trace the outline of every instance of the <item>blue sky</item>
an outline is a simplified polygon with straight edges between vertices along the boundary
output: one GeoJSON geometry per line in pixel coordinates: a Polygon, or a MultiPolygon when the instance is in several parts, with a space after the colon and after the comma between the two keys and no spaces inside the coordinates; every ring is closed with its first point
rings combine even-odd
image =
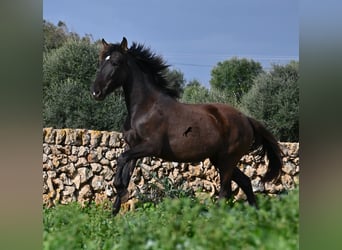
{"type": "Polygon", "coordinates": [[[129,44],[134,41],[144,44],[163,57],[173,68],[181,70],[187,81],[196,79],[209,88],[210,73],[212,69],[218,62],[227,60],[234,56],[251,59],[260,62],[265,69],[270,69],[271,63],[284,64],[290,61],[299,59],[299,5],[298,0],[211,0],[174,0],[170,1],[152,0],[100,0],[96,1],[76,0],[43,0],[43,18],[55,24],[60,20],[66,23],[70,30],[81,35],[91,34],[94,39],[104,38],[109,42],[119,42],[124,35],[128,40],[129,44]]]}

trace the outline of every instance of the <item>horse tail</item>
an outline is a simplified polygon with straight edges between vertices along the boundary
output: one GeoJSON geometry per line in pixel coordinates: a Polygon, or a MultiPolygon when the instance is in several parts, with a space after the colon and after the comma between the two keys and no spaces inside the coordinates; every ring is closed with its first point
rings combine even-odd
{"type": "Polygon", "coordinates": [[[254,142],[251,150],[255,150],[256,154],[262,157],[266,154],[269,161],[269,165],[266,173],[262,180],[266,182],[279,179],[281,173],[282,163],[282,152],[277,141],[270,131],[267,130],[261,123],[256,120],[252,118],[248,117],[250,123],[253,128],[254,134],[254,142]]]}

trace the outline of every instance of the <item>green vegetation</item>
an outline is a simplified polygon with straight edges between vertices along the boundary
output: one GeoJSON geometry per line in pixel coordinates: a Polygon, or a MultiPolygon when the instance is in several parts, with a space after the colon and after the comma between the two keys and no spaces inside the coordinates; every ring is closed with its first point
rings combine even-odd
{"type": "Polygon", "coordinates": [[[241,99],[244,94],[247,93],[253,84],[253,79],[259,74],[263,72],[262,67],[260,63],[253,60],[248,60],[244,58],[240,59],[234,56],[232,59],[220,62],[212,69],[211,73],[211,77],[210,84],[212,88],[218,91],[228,92],[232,94],[236,102],[240,102],[241,99]]]}
{"type": "Polygon", "coordinates": [[[278,65],[274,65],[269,73],[263,73],[257,76],[254,81],[254,84],[248,93],[243,96],[241,103],[241,109],[247,113],[265,124],[270,131],[277,136],[280,141],[299,141],[299,81],[298,62],[293,61],[288,64],[283,66],[278,65]]]}
{"type": "Polygon", "coordinates": [[[299,217],[298,190],[294,190],[277,198],[272,198],[258,195],[260,209],[256,210],[243,203],[236,203],[232,205],[225,203],[215,204],[208,200],[201,202],[194,198],[183,198],[173,199],[167,198],[155,205],[151,203],[142,203],[134,210],[112,218],[107,204],[97,206],[93,204],[85,208],[81,208],[79,204],[60,205],[56,207],[44,210],[43,224],[44,222],[43,249],[47,250],[58,249],[168,249],[277,249],[298,249],[298,223],[299,217]]]}
{"type": "Polygon", "coordinates": [[[192,80],[184,89],[184,90],[181,101],[187,103],[228,103],[233,106],[237,107],[238,103],[233,93],[226,91],[221,91],[214,89],[209,90],[202,85],[196,80],[192,80]]]}
{"type": "Polygon", "coordinates": [[[90,84],[91,80],[95,74],[97,69],[98,59],[98,47],[94,44],[92,44],[88,41],[79,41],[69,39],[71,40],[66,41],[62,46],[58,48],[45,53],[43,59],[43,88],[49,87],[50,83],[60,83],[69,80],[76,82],[80,84],[89,89],[90,84]]]}

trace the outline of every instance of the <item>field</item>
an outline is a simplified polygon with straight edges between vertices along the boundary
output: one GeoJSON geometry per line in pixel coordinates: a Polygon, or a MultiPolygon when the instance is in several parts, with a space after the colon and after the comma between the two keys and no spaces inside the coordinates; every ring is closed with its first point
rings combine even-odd
{"type": "Polygon", "coordinates": [[[76,203],[65,205],[59,205],[53,208],[43,210],[43,222],[44,226],[43,239],[43,249],[142,249],[195,249],[278,249],[299,249],[299,238],[298,234],[299,226],[299,190],[294,190],[277,197],[268,197],[258,194],[259,210],[254,209],[243,203],[236,202],[214,203],[210,200],[200,201],[195,198],[166,198],[158,204],[148,203],[139,204],[135,210],[111,218],[109,203],[98,206],[92,205],[82,208],[76,203]]]}

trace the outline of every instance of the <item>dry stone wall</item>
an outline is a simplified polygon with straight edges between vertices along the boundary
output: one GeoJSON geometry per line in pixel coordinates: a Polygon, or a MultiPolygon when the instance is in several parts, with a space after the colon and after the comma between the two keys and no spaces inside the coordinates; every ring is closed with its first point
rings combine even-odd
{"type": "MultiPolygon", "coordinates": [[[[63,129],[43,128],[43,202],[45,206],[50,207],[58,203],[65,204],[75,201],[82,203],[94,201],[100,203],[108,199],[112,201],[117,193],[113,185],[113,178],[116,172],[117,159],[126,146],[121,133],[80,129],[63,129]]],[[[148,197],[152,199],[157,199],[159,194],[165,190],[166,184],[184,190],[193,192],[196,196],[216,197],[220,188],[218,172],[208,159],[197,163],[185,163],[169,162],[153,157],[147,157],[140,160],[133,174],[129,187],[129,199],[135,199],[143,197],[148,197]]],[[[265,174],[267,167],[267,158],[258,158],[251,154],[243,157],[237,166],[252,180],[253,191],[274,195],[289,189],[295,188],[299,183],[299,143],[279,143],[284,153],[281,179],[276,183],[261,183],[261,177],[265,174]]],[[[242,190],[233,182],[232,186],[236,200],[246,198],[242,190]]]]}

